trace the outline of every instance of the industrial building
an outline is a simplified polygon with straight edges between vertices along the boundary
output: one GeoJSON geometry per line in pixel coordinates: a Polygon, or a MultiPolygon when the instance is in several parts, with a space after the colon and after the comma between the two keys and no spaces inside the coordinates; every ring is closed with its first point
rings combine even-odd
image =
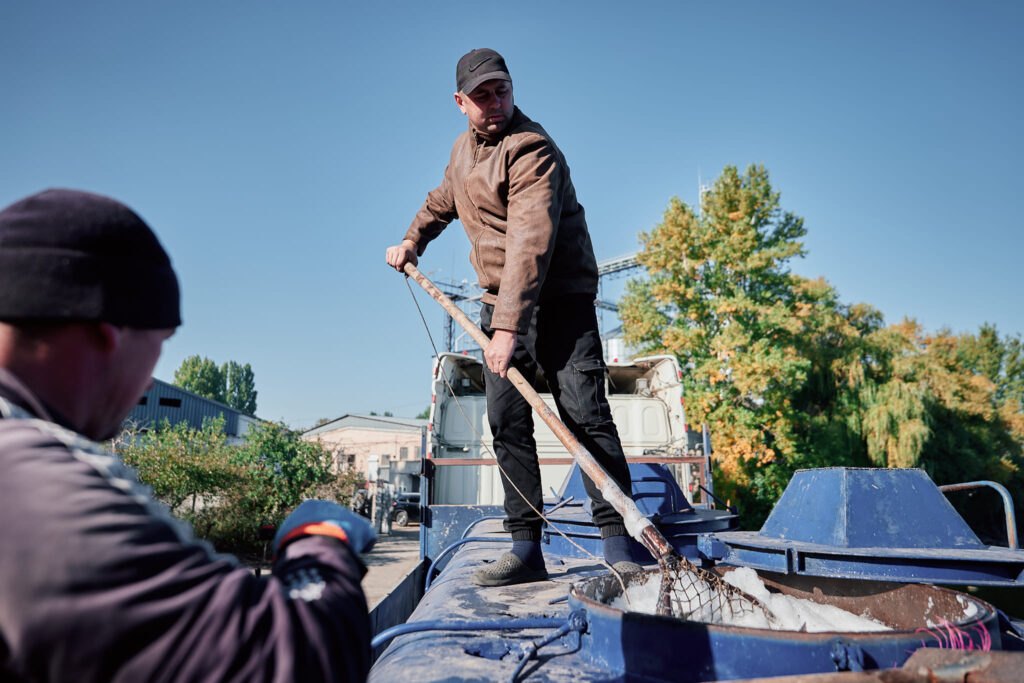
{"type": "Polygon", "coordinates": [[[421,458],[425,447],[427,420],[370,415],[347,414],[308,430],[302,434],[301,439],[320,442],[334,457],[338,472],[353,468],[364,476],[368,482],[389,482],[396,492],[419,492],[419,479],[421,458]]]}
{"type": "Polygon", "coordinates": [[[260,421],[257,417],[247,415],[229,405],[204,397],[171,384],[154,378],[154,384],[141,398],[126,420],[141,429],[147,429],[165,420],[173,425],[186,421],[190,427],[198,429],[202,427],[204,420],[219,417],[224,417],[224,432],[229,438],[229,443],[240,443],[251,425],[260,421]]]}

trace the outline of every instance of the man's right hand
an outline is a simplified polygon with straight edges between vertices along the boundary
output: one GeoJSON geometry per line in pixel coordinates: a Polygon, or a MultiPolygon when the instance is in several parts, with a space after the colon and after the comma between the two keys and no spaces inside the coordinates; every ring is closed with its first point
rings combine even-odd
{"type": "Polygon", "coordinates": [[[404,272],[403,270],[404,266],[407,262],[415,265],[419,262],[416,255],[417,245],[410,240],[406,239],[400,244],[387,248],[386,253],[386,262],[400,272],[404,272]]]}
{"type": "Polygon", "coordinates": [[[517,338],[517,332],[500,329],[496,329],[490,342],[484,352],[484,359],[489,369],[503,379],[507,378],[507,373],[516,346],[517,338]]]}

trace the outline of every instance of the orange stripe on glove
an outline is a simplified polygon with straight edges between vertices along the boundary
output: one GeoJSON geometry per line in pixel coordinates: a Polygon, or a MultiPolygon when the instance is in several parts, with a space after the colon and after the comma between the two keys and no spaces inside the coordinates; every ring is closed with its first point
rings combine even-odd
{"type": "Polygon", "coordinates": [[[301,525],[292,530],[282,539],[278,545],[277,551],[291,541],[297,538],[310,535],[320,535],[333,537],[339,539],[347,544],[349,540],[345,530],[334,524],[322,522],[313,522],[301,525]]]}

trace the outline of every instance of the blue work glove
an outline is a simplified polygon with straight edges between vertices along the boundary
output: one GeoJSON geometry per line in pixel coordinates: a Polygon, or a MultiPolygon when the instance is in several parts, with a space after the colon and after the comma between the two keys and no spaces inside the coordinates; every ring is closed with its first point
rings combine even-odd
{"type": "Polygon", "coordinates": [[[277,531],[273,543],[275,554],[279,554],[283,546],[294,539],[311,535],[323,535],[338,538],[346,542],[353,551],[358,554],[370,551],[376,540],[376,534],[367,520],[334,502],[311,499],[303,502],[286,518],[277,531]]]}

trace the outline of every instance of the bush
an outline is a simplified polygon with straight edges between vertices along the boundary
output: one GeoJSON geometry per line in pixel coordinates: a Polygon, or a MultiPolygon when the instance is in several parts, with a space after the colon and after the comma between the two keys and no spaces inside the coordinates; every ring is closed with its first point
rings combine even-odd
{"type": "Polygon", "coordinates": [[[125,462],[137,470],[140,480],[152,487],[155,496],[178,514],[187,502],[192,512],[207,499],[238,486],[244,477],[244,472],[230,461],[233,447],[229,446],[223,430],[224,422],[223,418],[205,420],[202,428],[197,430],[183,422],[172,426],[165,420],[153,429],[141,431],[132,424],[111,444],[125,462]]]}
{"type": "Polygon", "coordinates": [[[248,561],[260,560],[264,551],[264,542],[259,539],[259,527],[265,524],[279,525],[286,515],[306,498],[323,498],[348,506],[354,493],[362,484],[362,478],[356,472],[334,473],[331,455],[319,443],[302,441],[297,433],[281,423],[262,423],[252,426],[241,446],[229,445],[223,431],[223,419],[205,421],[202,429],[196,430],[183,423],[172,426],[166,422],[144,433],[131,426],[110,445],[126,463],[135,467],[141,480],[152,487],[156,498],[167,504],[174,514],[191,524],[197,536],[210,541],[219,552],[233,553],[248,561]]]}

